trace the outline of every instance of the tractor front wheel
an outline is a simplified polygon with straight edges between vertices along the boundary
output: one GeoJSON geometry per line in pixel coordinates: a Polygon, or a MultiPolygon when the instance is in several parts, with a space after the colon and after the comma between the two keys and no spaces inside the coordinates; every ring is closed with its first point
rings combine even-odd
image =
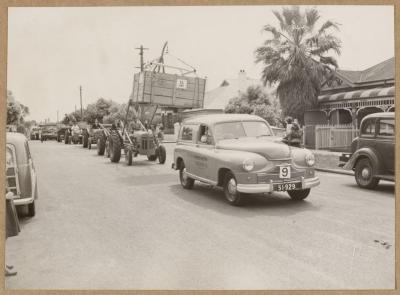
{"type": "Polygon", "coordinates": [[[160,164],[164,164],[166,160],[166,150],[164,146],[160,145],[158,149],[158,159],[160,164]]]}
{"type": "Polygon", "coordinates": [[[125,156],[126,162],[128,166],[131,166],[133,161],[132,151],[131,149],[127,149],[125,152],[125,156]]]}

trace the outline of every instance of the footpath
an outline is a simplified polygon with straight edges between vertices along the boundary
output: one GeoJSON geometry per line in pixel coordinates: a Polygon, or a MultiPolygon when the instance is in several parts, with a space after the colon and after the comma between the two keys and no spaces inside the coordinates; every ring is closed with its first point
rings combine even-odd
{"type": "MultiPolygon", "coordinates": [[[[316,160],[316,167],[317,171],[321,171],[326,172],[343,174],[350,175],[354,175],[354,171],[345,170],[338,166],[339,162],[339,157],[342,153],[338,152],[334,152],[323,150],[310,150],[314,153],[316,160]]],[[[174,134],[165,134],[163,143],[175,143],[176,141],[174,134]]]]}

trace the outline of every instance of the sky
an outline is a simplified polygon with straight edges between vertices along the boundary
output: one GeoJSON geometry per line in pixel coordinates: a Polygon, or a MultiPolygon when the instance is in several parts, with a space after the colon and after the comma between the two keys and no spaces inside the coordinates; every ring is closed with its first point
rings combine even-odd
{"type": "MultiPolygon", "coordinates": [[[[236,78],[240,70],[244,69],[248,77],[260,80],[262,64],[255,64],[254,51],[270,36],[261,30],[265,24],[278,25],[272,11],[279,11],[283,6],[266,6],[148,7],[93,7],[9,8],[8,27],[8,46],[7,89],[12,91],[16,99],[31,109],[29,119],[40,121],[48,118],[52,121],[57,121],[57,110],[61,121],[64,114],[80,108],[79,95],[79,86],[82,86],[83,106],[94,102],[101,96],[121,103],[127,101],[132,90],[133,74],[140,70],[136,68],[140,65],[137,48],[141,45],[149,49],[145,51],[145,62],[159,57],[164,42],[168,41],[167,64],[178,65],[177,57],[195,68],[199,77],[207,77],[206,90],[215,89],[225,79],[236,78]]],[[[342,53],[337,59],[341,69],[362,70],[394,56],[394,11],[392,6],[371,6],[367,5],[351,6],[315,6],[321,14],[321,21],[332,20],[340,24],[340,31],[335,33],[342,40],[342,53]]]]}

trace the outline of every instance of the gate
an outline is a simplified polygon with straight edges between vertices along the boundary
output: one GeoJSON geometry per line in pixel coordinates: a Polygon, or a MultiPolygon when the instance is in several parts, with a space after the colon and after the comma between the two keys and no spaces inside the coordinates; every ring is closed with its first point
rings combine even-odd
{"type": "Polygon", "coordinates": [[[328,149],[332,150],[345,151],[350,149],[351,143],[354,138],[358,135],[358,129],[354,129],[353,124],[348,124],[344,125],[315,125],[315,149],[328,149]]]}

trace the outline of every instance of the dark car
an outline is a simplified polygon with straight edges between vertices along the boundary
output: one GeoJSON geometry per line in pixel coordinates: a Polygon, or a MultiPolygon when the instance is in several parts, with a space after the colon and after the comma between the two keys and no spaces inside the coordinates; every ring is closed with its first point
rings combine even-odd
{"type": "Polygon", "coordinates": [[[36,171],[31,154],[30,153],[29,144],[27,138],[23,135],[19,133],[14,133],[6,132],[6,186],[14,195],[14,204],[17,206],[26,206],[28,209],[28,216],[35,216],[35,201],[38,197],[37,180],[36,171]]]}
{"type": "Polygon", "coordinates": [[[395,112],[386,112],[384,113],[376,113],[366,116],[362,121],[360,127],[360,135],[354,139],[351,145],[351,154],[342,154],[339,160],[346,164],[340,164],[344,169],[353,170],[355,173],[355,178],[358,185],[363,188],[374,189],[378,184],[380,179],[394,181],[394,177],[395,137],[395,112]]]}

